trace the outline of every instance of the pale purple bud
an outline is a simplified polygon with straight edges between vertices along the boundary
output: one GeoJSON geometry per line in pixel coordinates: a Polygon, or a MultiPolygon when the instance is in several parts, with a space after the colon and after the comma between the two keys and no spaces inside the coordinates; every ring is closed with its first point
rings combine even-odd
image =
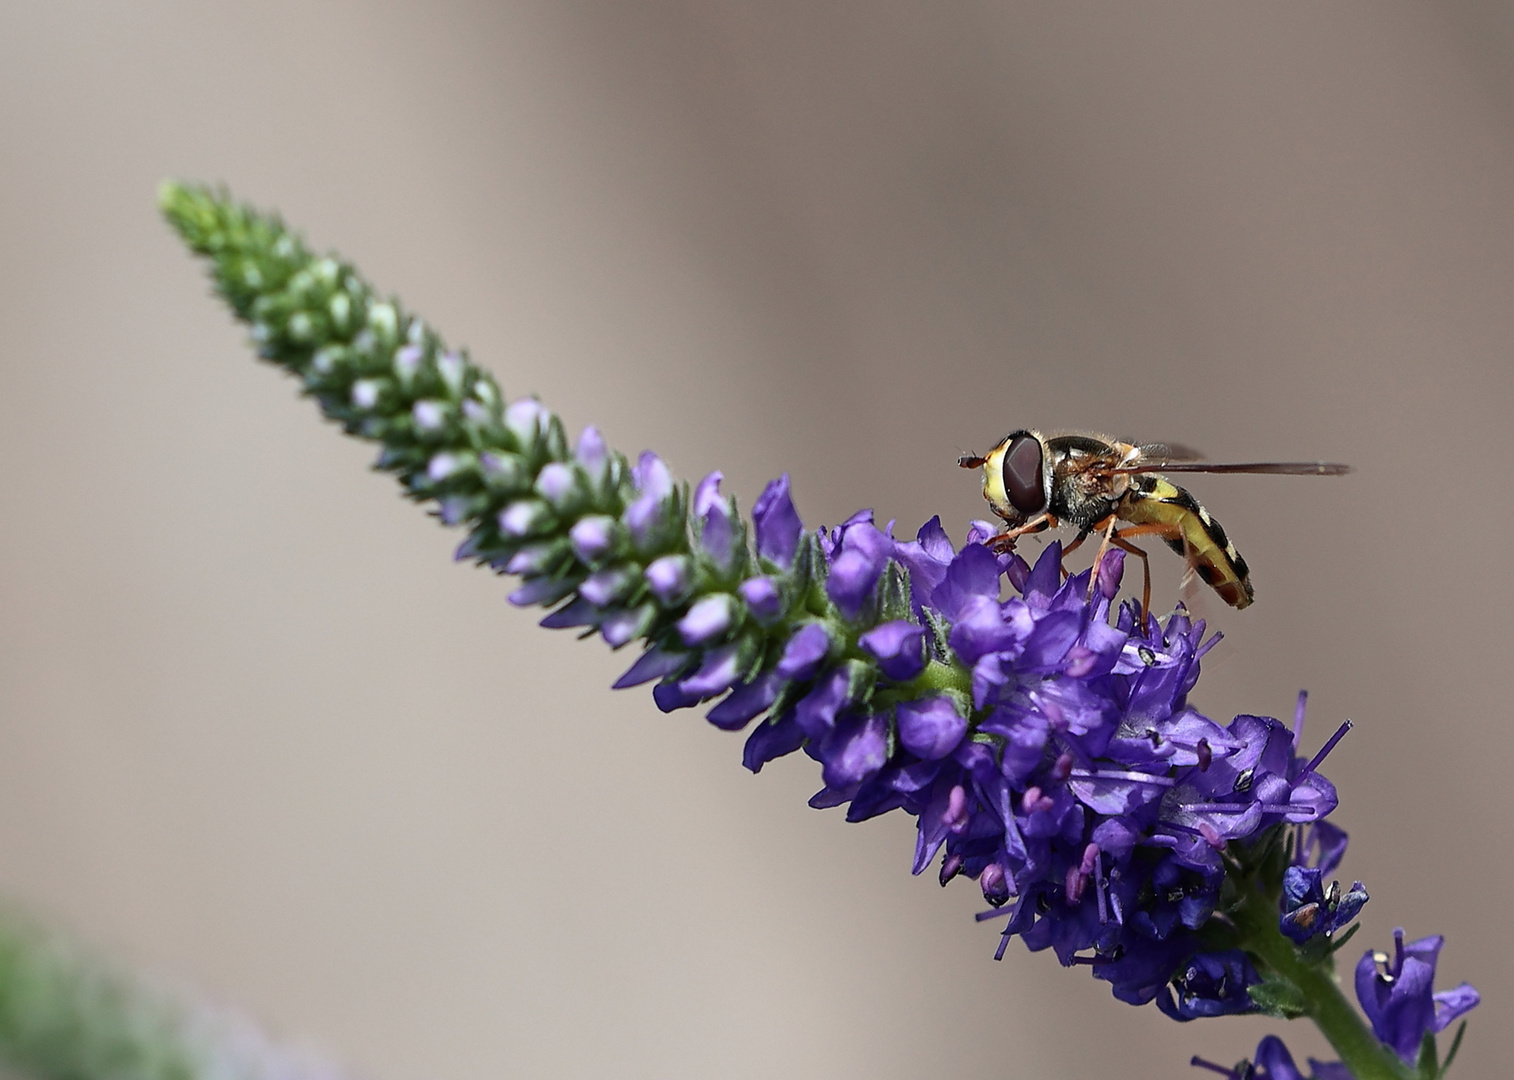
{"type": "Polygon", "coordinates": [[[454,395],[460,395],[462,390],[462,384],[465,371],[465,362],[460,355],[454,352],[447,352],[436,359],[436,368],[444,383],[454,395]]]}
{"type": "Polygon", "coordinates": [[[692,605],[677,625],[681,637],[685,644],[691,646],[703,645],[725,635],[734,624],[739,614],[737,599],[729,594],[715,593],[703,597],[692,605]]]}
{"type": "Polygon", "coordinates": [[[759,623],[769,623],[782,613],[781,595],[776,582],[770,577],[763,576],[749,579],[741,583],[737,590],[754,617],[759,623]]]}
{"type": "Polygon", "coordinates": [[[738,680],[741,666],[740,649],[733,643],[707,652],[699,668],[687,678],[679,682],[678,689],[685,695],[696,698],[703,698],[726,690],[738,680]]]}
{"type": "Polygon", "coordinates": [[[413,422],[417,430],[421,431],[432,432],[439,430],[444,426],[446,419],[446,410],[443,403],[432,400],[421,400],[415,402],[412,409],[413,422]]]}
{"type": "Polygon", "coordinates": [[[616,519],[603,515],[588,515],[576,522],[569,533],[574,549],[580,560],[587,564],[593,564],[610,552],[615,544],[617,524],[616,519]]]}
{"type": "Polygon", "coordinates": [[[607,614],[601,622],[600,631],[605,641],[613,647],[618,648],[645,634],[656,618],[657,610],[655,605],[649,603],[607,614]]]}
{"type": "Polygon", "coordinates": [[[555,522],[555,517],[547,506],[539,500],[531,499],[523,499],[512,503],[499,513],[497,521],[501,532],[509,536],[524,537],[535,535],[549,530],[555,522]]]}
{"type": "Polygon", "coordinates": [[[575,450],[575,457],[590,477],[598,481],[603,479],[604,472],[609,460],[608,448],[603,438],[596,428],[592,425],[585,428],[581,434],[575,450]]]}
{"type": "Polygon", "coordinates": [[[428,463],[427,472],[428,477],[434,482],[439,482],[456,473],[464,466],[458,455],[448,452],[442,452],[433,456],[428,463]]]}
{"type": "Polygon", "coordinates": [[[462,495],[450,495],[438,501],[437,515],[443,524],[449,526],[455,526],[468,518],[472,500],[462,495]]]}
{"type": "Polygon", "coordinates": [[[606,607],[627,595],[636,584],[638,577],[634,570],[623,566],[604,568],[592,574],[579,586],[579,594],[597,607],[606,607]]]}
{"type": "Polygon", "coordinates": [[[531,482],[525,461],[513,454],[486,451],[479,456],[480,467],[490,483],[506,490],[519,490],[531,482]]]}
{"type": "Polygon", "coordinates": [[[637,542],[644,543],[663,518],[666,501],[673,493],[673,478],[665,463],[653,453],[645,451],[633,470],[633,479],[640,494],[627,508],[623,516],[624,522],[637,542]]]}
{"type": "Polygon", "coordinates": [[[674,604],[684,597],[689,587],[691,572],[691,562],[685,555],[667,555],[654,560],[646,569],[645,576],[653,595],[664,604],[674,604]]]}
{"type": "Polygon", "coordinates": [[[506,573],[522,575],[535,575],[550,571],[564,553],[560,538],[526,545],[514,554],[505,566],[506,573]]]}
{"type": "Polygon", "coordinates": [[[365,410],[371,410],[377,405],[383,386],[382,381],[375,379],[361,379],[354,382],[351,389],[351,400],[356,407],[365,410]]]}
{"type": "Polygon", "coordinates": [[[859,521],[846,527],[841,539],[841,550],[835,557],[826,586],[827,594],[847,618],[856,618],[871,595],[893,549],[893,541],[868,521],[859,521]]]}
{"type": "Polygon", "coordinates": [[[694,516],[703,517],[712,509],[723,508],[723,500],[718,491],[724,475],[718,470],[711,473],[699,482],[693,494],[692,509],[694,516]]]}
{"type": "Polygon", "coordinates": [[[640,457],[633,469],[633,480],[638,492],[660,500],[666,498],[672,493],[674,485],[672,474],[666,464],[654,452],[646,451],[640,457]]]}
{"type": "Polygon", "coordinates": [[[535,484],[535,491],[556,510],[562,511],[575,502],[580,490],[577,473],[573,465],[563,462],[550,462],[541,468],[535,484]]]}
{"type": "Polygon", "coordinates": [[[511,403],[504,412],[504,424],[522,447],[533,447],[549,424],[550,413],[536,398],[525,398],[511,403]]]}
{"type": "Polygon", "coordinates": [[[421,363],[424,355],[423,349],[417,345],[411,344],[402,347],[395,352],[393,363],[394,369],[403,381],[408,382],[414,375],[421,363]]]}

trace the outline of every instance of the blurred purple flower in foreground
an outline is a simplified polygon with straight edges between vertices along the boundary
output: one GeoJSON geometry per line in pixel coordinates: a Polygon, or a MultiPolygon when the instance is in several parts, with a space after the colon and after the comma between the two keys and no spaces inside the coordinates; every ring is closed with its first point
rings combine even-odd
{"type": "Polygon", "coordinates": [[[1310,1072],[1306,1075],[1299,1070],[1285,1044],[1276,1036],[1269,1035],[1263,1038],[1257,1048],[1254,1060],[1230,1069],[1197,1057],[1192,1059],[1193,1065],[1219,1074],[1231,1080],[1354,1080],[1349,1071],[1340,1063],[1323,1063],[1310,1058],[1310,1072]]]}
{"type": "Polygon", "coordinates": [[[1477,991],[1466,982],[1449,991],[1433,992],[1435,969],[1443,938],[1437,935],[1405,944],[1402,929],[1396,929],[1394,954],[1366,952],[1356,967],[1355,983],[1358,999],[1376,1035],[1408,1063],[1416,1060],[1426,1033],[1438,1033],[1481,1002],[1477,991]]]}

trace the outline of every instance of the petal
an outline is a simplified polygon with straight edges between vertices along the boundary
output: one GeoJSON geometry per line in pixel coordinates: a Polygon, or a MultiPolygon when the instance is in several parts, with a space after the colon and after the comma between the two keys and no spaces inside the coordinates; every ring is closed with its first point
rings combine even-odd
{"type": "Polygon", "coordinates": [[[924,668],[924,630],[919,626],[906,620],[895,620],[882,624],[860,636],[859,645],[877,659],[885,675],[896,681],[908,681],[918,675],[924,668]]]}
{"type": "Polygon", "coordinates": [[[913,701],[902,702],[897,706],[896,713],[900,742],[912,753],[924,760],[934,760],[945,757],[954,750],[966,734],[968,720],[959,714],[952,700],[945,696],[933,696],[913,701]]]}
{"type": "Polygon", "coordinates": [[[760,555],[785,568],[791,565],[797,550],[802,529],[802,523],[790,498],[790,477],[785,473],[779,478],[770,482],[757,499],[752,512],[755,527],[757,551],[760,555]]]}
{"type": "Polygon", "coordinates": [[[803,625],[789,638],[776,669],[781,676],[792,681],[802,681],[812,677],[824,662],[831,648],[831,639],[822,624],[811,622],[803,625]]]}
{"type": "Polygon", "coordinates": [[[875,714],[851,719],[840,723],[823,739],[819,748],[823,779],[829,787],[838,788],[860,783],[879,771],[887,761],[887,723],[883,716],[875,714]]]}
{"type": "Polygon", "coordinates": [[[743,754],[743,765],[756,774],[769,761],[793,752],[802,746],[806,737],[795,720],[794,712],[790,711],[779,719],[762,724],[755,728],[745,743],[743,754]]]}

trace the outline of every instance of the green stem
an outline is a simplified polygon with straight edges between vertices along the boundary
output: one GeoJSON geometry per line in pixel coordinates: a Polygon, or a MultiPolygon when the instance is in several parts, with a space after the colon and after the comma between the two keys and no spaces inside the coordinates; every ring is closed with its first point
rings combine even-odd
{"type": "Polygon", "coordinates": [[[1307,1015],[1313,1020],[1356,1080],[1417,1080],[1417,1073],[1377,1038],[1340,988],[1331,958],[1317,964],[1306,962],[1278,927],[1278,904],[1251,885],[1239,909],[1233,913],[1240,939],[1239,945],[1257,959],[1269,974],[1289,981],[1302,992],[1307,1015]]]}
{"type": "Polygon", "coordinates": [[[910,684],[912,688],[918,688],[920,697],[929,692],[954,691],[970,694],[972,690],[971,673],[959,662],[948,664],[933,659],[928,662],[920,675],[910,684]]]}

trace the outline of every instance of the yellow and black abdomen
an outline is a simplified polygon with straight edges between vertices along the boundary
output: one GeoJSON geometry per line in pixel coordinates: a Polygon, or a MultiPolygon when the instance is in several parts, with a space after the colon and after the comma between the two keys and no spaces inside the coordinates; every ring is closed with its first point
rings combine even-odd
{"type": "Polygon", "coordinates": [[[1121,501],[1116,514],[1122,519],[1138,525],[1168,526],[1169,532],[1161,538],[1177,553],[1193,560],[1195,572],[1228,604],[1239,609],[1247,606],[1254,600],[1248,567],[1221,525],[1184,489],[1157,474],[1132,476],[1131,486],[1121,501]]]}

